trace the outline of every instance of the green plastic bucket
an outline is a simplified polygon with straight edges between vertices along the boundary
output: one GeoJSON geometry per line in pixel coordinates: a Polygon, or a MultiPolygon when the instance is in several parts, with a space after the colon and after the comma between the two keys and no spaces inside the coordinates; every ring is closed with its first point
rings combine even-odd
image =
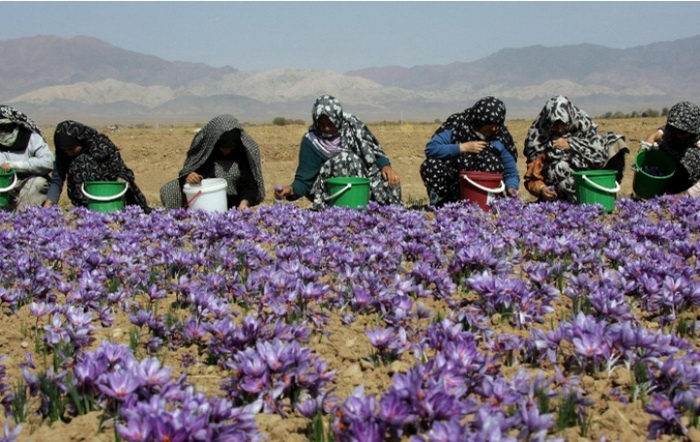
{"type": "Polygon", "coordinates": [[[327,195],[324,200],[330,205],[338,207],[344,207],[353,208],[366,207],[369,201],[370,189],[370,181],[368,178],[354,177],[336,177],[326,179],[327,195]]]}
{"type": "Polygon", "coordinates": [[[615,181],[617,170],[588,170],[584,171],[573,172],[577,201],[580,204],[599,204],[603,206],[605,212],[611,212],[615,206],[616,196],[620,189],[620,185],[615,181]]]}
{"type": "Polygon", "coordinates": [[[676,171],[676,164],[674,159],[666,152],[659,150],[643,150],[636,155],[635,162],[635,174],[633,180],[633,190],[636,197],[646,199],[664,194],[667,186],[676,171]],[[647,171],[649,167],[654,167],[659,169],[658,173],[652,174],[647,171]]]}
{"type": "Polygon", "coordinates": [[[123,209],[125,204],[125,195],[128,189],[128,185],[126,182],[112,181],[95,181],[82,183],[82,191],[88,200],[88,208],[94,211],[101,212],[108,212],[117,211],[123,209]]]}
{"type": "Polygon", "coordinates": [[[11,168],[8,172],[4,172],[0,173],[0,209],[7,209],[10,205],[10,193],[17,183],[17,176],[14,170],[11,168]]]}

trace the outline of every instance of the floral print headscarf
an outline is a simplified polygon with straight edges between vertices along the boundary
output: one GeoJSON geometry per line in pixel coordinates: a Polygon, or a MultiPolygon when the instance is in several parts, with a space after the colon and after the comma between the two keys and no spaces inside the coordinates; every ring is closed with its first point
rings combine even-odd
{"type": "Polygon", "coordinates": [[[517,158],[517,151],[512,137],[507,128],[504,124],[506,116],[506,108],[504,103],[498,98],[492,96],[488,96],[479,100],[471,107],[460,113],[453,114],[436,130],[435,135],[446,130],[452,130],[452,143],[459,143],[471,141],[483,140],[484,136],[479,133],[478,129],[487,124],[499,124],[501,129],[494,135],[493,139],[501,141],[508,151],[512,154],[514,158],[517,158]]]}

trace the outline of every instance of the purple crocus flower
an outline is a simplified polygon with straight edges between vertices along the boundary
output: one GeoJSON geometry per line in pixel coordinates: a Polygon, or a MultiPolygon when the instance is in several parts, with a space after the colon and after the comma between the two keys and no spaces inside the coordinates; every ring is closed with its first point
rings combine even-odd
{"type": "Polygon", "coordinates": [[[154,315],[152,311],[141,309],[134,314],[129,314],[129,318],[132,324],[136,325],[137,327],[141,327],[146,324],[150,322],[154,319],[154,315]]]}
{"type": "Polygon", "coordinates": [[[394,337],[394,330],[391,328],[382,328],[378,326],[373,329],[367,329],[365,332],[368,338],[370,343],[381,352],[388,349],[394,337]]]}
{"type": "Polygon", "coordinates": [[[15,442],[17,439],[23,428],[22,424],[17,425],[11,431],[9,426],[9,422],[6,421],[3,427],[3,434],[0,438],[0,442],[15,442]]]}
{"type": "Polygon", "coordinates": [[[43,327],[46,332],[45,338],[47,343],[54,345],[58,344],[61,342],[69,342],[69,336],[67,330],[63,326],[63,322],[59,314],[54,314],[51,319],[51,323],[43,327]]]}
{"type": "Polygon", "coordinates": [[[140,384],[139,379],[132,374],[130,370],[125,369],[116,371],[106,374],[106,379],[100,382],[98,385],[99,390],[104,394],[109,397],[120,401],[124,401],[130,395],[138,388],[140,384]]]}
{"type": "Polygon", "coordinates": [[[465,440],[465,436],[467,432],[465,428],[460,424],[458,419],[451,419],[448,421],[439,421],[435,422],[430,430],[426,434],[425,438],[414,438],[417,440],[431,442],[451,442],[465,440]]]}
{"type": "Polygon", "coordinates": [[[522,427],[521,431],[518,435],[518,440],[544,440],[549,430],[554,427],[554,422],[553,415],[549,413],[545,414],[541,414],[537,405],[532,399],[525,401],[521,401],[518,407],[518,413],[522,421],[522,427]]]}
{"type": "Polygon", "coordinates": [[[648,427],[648,435],[650,439],[656,439],[663,434],[669,434],[680,433],[685,434],[687,431],[686,427],[682,424],[679,413],[668,398],[663,395],[654,395],[649,405],[644,408],[647,412],[658,418],[650,423],[648,427]]]}
{"type": "Polygon", "coordinates": [[[44,316],[53,312],[56,305],[47,303],[41,302],[40,303],[32,302],[29,308],[30,312],[38,319],[44,316]]]}
{"type": "Polygon", "coordinates": [[[172,368],[170,367],[163,367],[157,358],[148,358],[141,361],[135,369],[136,374],[143,382],[147,386],[161,386],[169,380],[171,376],[172,368]]]}
{"type": "Polygon", "coordinates": [[[481,395],[486,401],[485,406],[488,411],[492,413],[501,413],[505,414],[505,407],[515,404],[521,397],[518,393],[512,390],[508,382],[501,377],[495,379],[490,376],[485,376],[480,385],[475,388],[475,392],[481,395]]]}
{"type": "Polygon", "coordinates": [[[150,420],[137,418],[127,419],[127,426],[117,422],[116,429],[121,438],[127,441],[139,442],[149,440],[152,438],[150,420]]]}

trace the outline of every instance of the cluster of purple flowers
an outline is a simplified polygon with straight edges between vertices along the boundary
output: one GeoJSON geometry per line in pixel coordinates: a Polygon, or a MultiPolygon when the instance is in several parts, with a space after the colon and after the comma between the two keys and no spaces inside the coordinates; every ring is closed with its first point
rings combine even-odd
{"type": "MultiPolygon", "coordinates": [[[[563,404],[571,404],[575,421],[582,425],[591,403],[577,383],[577,373],[600,374],[633,367],[645,381],[651,436],[685,433],[698,422],[700,380],[697,343],[676,334],[680,318],[694,316],[700,303],[699,259],[700,201],[666,197],[642,202],[620,200],[614,213],[602,216],[597,206],[573,206],[565,203],[525,204],[515,200],[498,201],[492,214],[461,202],[430,212],[372,205],[363,211],[337,208],[316,212],[281,204],[219,214],[180,210],[156,210],[146,216],[136,207],[108,214],[80,210],[35,210],[19,215],[0,212],[0,271],[0,305],[8,315],[29,311],[26,335],[35,341],[35,353],[20,364],[26,389],[0,371],[0,398],[9,416],[23,394],[41,397],[39,410],[28,410],[53,419],[98,409],[116,420],[116,429],[123,439],[218,440],[255,439],[259,436],[253,417],[256,412],[331,417],[331,429],[338,440],[382,440],[412,437],[416,440],[449,440],[468,433],[466,440],[545,439],[564,427],[563,404]],[[372,351],[359,356],[383,365],[400,359],[407,370],[393,375],[385,392],[368,396],[361,387],[345,399],[330,394],[339,381],[329,363],[311,349],[312,338],[323,339],[334,314],[349,326],[365,316],[365,336],[372,351]],[[195,349],[181,361],[184,369],[193,364],[213,364],[223,372],[220,395],[206,396],[151,356],[184,348],[195,349]],[[105,342],[91,352],[100,330],[112,327],[119,315],[126,315],[133,329],[131,347],[105,342]],[[550,370],[506,376],[502,365],[550,370]],[[556,305],[570,308],[570,318],[554,317],[556,305]],[[498,332],[499,322],[520,330],[518,335],[498,332]],[[644,327],[649,320],[659,323],[662,329],[644,327]],[[39,368],[34,360],[53,361],[39,368]],[[151,355],[138,361],[134,353],[151,355]]],[[[615,392],[622,401],[636,400],[636,390],[615,392]]],[[[686,334],[694,336],[699,324],[692,321],[686,334]]],[[[5,427],[7,438],[22,430],[5,427]]]]}

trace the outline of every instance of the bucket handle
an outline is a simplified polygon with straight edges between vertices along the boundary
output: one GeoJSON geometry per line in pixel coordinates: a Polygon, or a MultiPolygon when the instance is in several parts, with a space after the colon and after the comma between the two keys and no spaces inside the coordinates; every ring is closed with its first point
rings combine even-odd
{"type": "Polygon", "coordinates": [[[107,202],[115,200],[122,197],[127,191],[129,187],[127,182],[123,191],[116,195],[105,197],[92,195],[86,192],[85,187],[84,189],[85,184],[83,182],[81,185],[81,191],[86,197],[95,201],[107,202]]]}
{"type": "Polygon", "coordinates": [[[462,175],[463,178],[468,182],[478,189],[479,189],[485,192],[494,193],[502,193],[505,189],[505,184],[502,180],[500,187],[497,189],[493,189],[484,187],[477,183],[473,181],[466,175],[462,175]]]}
{"type": "Polygon", "coordinates": [[[17,175],[15,172],[13,182],[8,187],[4,188],[0,188],[0,193],[4,193],[9,191],[13,189],[16,186],[17,182],[17,175]]]}
{"type": "Polygon", "coordinates": [[[609,193],[615,193],[619,192],[620,188],[620,183],[616,182],[615,183],[615,188],[611,189],[610,189],[603,187],[596,183],[590,180],[586,175],[582,175],[582,179],[593,187],[597,189],[598,190],[609,193]]]}
{"type": "Polygon", "coordinates": [[[184,206],[186,208],[190,206],[198,197],[202,195],[202,190],[198,190],[188,201],[187,200],[184,206]]]}
{"type": "Polygon", "coordinates": [[[349,183],[345,185],[346,186],[335,193],[331,195],[324,197],[324,200],[327,201],[334,199],[342,194],[348,190],[352,187],[352,183],[349,183]]]}

